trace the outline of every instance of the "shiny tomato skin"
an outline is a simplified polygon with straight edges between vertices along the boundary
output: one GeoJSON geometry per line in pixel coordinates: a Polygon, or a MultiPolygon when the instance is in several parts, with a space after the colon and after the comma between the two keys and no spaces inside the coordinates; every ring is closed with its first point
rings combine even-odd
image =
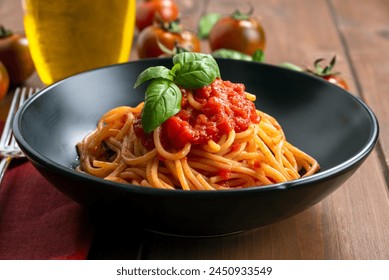
{"type": "Polygon", "coordinates": [[[321,77],[329,82],[334,84],[346,90],[350,90],[349,89],[347,82],[341,77],[338,75],[333,74],[321,77]]]}
{"type": "Polygon", "coordinates": [[[19,34],[13,34],[6,37],[0,38],[0,59],[6,68],[8,73],[11,85],[13,86],[17,85],[21,83],[31,75],[35,70],[34,64],[30,53],[27,39],[23,35],[19,34]]]}
{"type": "Polygon", "coordinates": [[[175,1],[171,0],[144,0],[138,4],[136,14],[136,26],[140,32],[148,26],[152,25],[155,18],[153,17],[157,14],[157,18],[164,22],[169,22],[174,21],[178,19],[179,13],[179,9],[175,1]]]}
{"type": "Polygon", "coordinates": [[[3,65],[0,60],[0,100],[3,99],[7,92],[9,87],[9,77],[6,69],[4,65],[3,65]]]}
{"type": "Polygon", "coordinates": [[[209,42],[211,50],[214,51],[220,49],[232,49],[251,56],[259,49],[263,50],[265,49],[266,41],[265,32],[261,24],[253,18],[245,19],[235,19],[231,17],[224,17],[217,21],[213,27],[209,35],[209,42]]]}
{"type": "Polygon", "coordinates": [[[182,47],[191,51],[196,52],[200,52],[200,41],[198,37],[193,33],[188,31],[183,31],[180,33],[176,33],[165,30],[157,25],[152,25],[143,30],[140,33],[137,39],[137,51],[139,58],[145,58],[158,57],[165,54],[158,45],[158,41],[165,47],[170,50],[174,49],[176,42],[182,47]]]}

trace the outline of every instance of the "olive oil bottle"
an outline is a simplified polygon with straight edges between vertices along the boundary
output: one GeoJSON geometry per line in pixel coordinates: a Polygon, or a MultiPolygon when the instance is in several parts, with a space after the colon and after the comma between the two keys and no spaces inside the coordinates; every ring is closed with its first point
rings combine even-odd
{"type": "Polygon", "coordinates": [[[44,84],[48,85],[71,75],[84,71],[104,66],[128,61],[132,44],[134,31],[136,0],[79,0],[75,1],[63,0],[48,1],[44,0],[23,0],[24,18],[24,26],[32,57],[39,76],[44,84]]]}

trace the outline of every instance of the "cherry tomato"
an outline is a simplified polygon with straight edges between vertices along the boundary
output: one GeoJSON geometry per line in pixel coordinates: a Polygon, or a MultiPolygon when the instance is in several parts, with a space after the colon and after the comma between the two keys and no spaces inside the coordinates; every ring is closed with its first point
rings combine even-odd
{"type": "Polygon", "coordinates": [[[6,69],[0,60],[0,100],[3,99],[7,92],[9,87],[9,77],[6,69]]]}
{"type": "Polygon", "coordinates": [[[339,72],[334,72],[333,69],[336,63],[336,56],[334,56],[331,60],[328,66],[322,67],[321,64],[325,59],[322,58],[315,60],[314,65],[314,70],[307,69],[306,71],[310,73],[320,77],[346,90],[350,89],[347,83],[343,77],[342,78],[339,72]]]}
{"type": "Polygon", "coordinates": [[[35,70],[34,64],[31,57],[27,40],[23,35],[19,34],[15,34],[1,26],[0,27],[0,59],[6,68],[9,75],[10,83],[13,86],[19,84],[29,77],[35,70]]]}
{"type": "Polygon", "coordinates": [[[185,30],[181,27],[171,23],[166,23],[162,24],[156,24],[149,26],[145,29],[141,31],[137,39],[137,51],[139,58],[144,58],[157,57],[165,55],[165,52],[161,49],[160,45],[167,49],[172,50],[177,47],[177,45],[186,50],[196,52],[200,52],[200,41],[198,37],[193,33],[189,31],[185,30]]]}
{"type": "Polygon", "coordinates": [[[322,78],[323,78],[329,82],[339,86],[340,87],[346,90],[350,89],[349,88],[348,85],[344,79],[338,75],[328,75],[326,76],[322,76],[322,78]]]}
{"type": "Polygon", "coordinates": [[[136,18],[136,25],[139,31],[140,31],[148,26],[152,25],[155,18],[155,15],[161,22],[171,22],[177,20],[179,15],[179,9],[177,5],[174,0],[144,0],[137,5],[136,18]]]}
{"type": "Polygon", "coordinates": [[[232,49],[251,56],[259,49],[264,51],[266,43],[265,32],[263,26],[255,19],[246,14],[236,11],[231,16],[223,17],[217,21],[210,31],[209,38],[209,42],[211,50],[214,51],[218,49],[232,49]]]}

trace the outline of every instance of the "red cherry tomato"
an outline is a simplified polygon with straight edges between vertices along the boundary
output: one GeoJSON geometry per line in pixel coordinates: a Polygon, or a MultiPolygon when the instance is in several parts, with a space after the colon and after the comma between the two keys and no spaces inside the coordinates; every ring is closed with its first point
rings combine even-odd
{"type": "Polygon", "coordinates": [[[307,69],[306,71],[324,79],[331,83],[332,83],[346,90],[350,89],[347,83],[343,77],[341,76],[339,72],[334,72],[333,69],[336,63],[336,56],[334,56],[331,60],[329,64],[327,66],[323,67],[319,64],[325,60],[322,58],[315,60],[314,65],[314,70],[307,69]]]}
{"type": "Polygon", "coordinates": [[[9,77],[6,69],[0,60],[0,100],[3,99],[7,92],[9,87],[9,77]]]}
{"type": "Polygon", "coordinates": [[[266,43],[265,32],[261,24],[255,19],[238,11],[229,16],[219,19],[212,28],[209,35],[209,42],[211,50],[214,51],[220,49],[232,49],[251,56],[259,49],[264,51],[266,43]]]}
{"type": "Polygon", "coordinates": [[[335,75],[331,74],[332,75],[322,76],[323,80],[324,79],[331,83],[332,83],[346,90],[350,89],[349,88],[348,85],[344,79],[340,76],[339,75],[335,75]]]}
{"type": "Polygon", "coordinates": [[[174,0],[144,0],[137,5],[136,18],[136,25],[139,31],[142,30],[148,26],[152,25],[156,16],[161,22],[171,22],[177,20],[179,15],[179,9],[177,5],[174,0]]]}
{"type": "Polygon", "coordinates": [[[11,85],[15,85],[19,84],[29,77],[35,70],[34,64],[31,57],[27,40],[23,35],[13,33],[2,26],[0,26],[0,59],[6,68],[8,73],[11,85]]]}
{"type": "Polygon", "coordinates": [[[158,42],[167,49],[173,50],[177,45],[189,51],[200,52],[200,41],[198,37],[192,32],[181,29],[174,31],[172,29],[163,27],[163,25],[152,25],[143,30],[140,33],[137,39],[137,51],[139,58],[143,58],[158,57],[166,54],[161,48],[158,43],[158,42]]]}

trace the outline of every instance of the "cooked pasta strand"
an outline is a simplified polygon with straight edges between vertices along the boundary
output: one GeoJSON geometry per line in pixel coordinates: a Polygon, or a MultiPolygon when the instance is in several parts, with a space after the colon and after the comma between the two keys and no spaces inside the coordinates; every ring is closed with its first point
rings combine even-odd
{"type": "MultiPolygon", "coordinates": [[[[233,130],[221,136],[217,141],[211,140],[202,145],[185,144],[181,150],[173,149],[166,146],[163,141],[161,127],[154,130],[152,137],[154,148],[146,148],[140,138],[135,134],[134,121],[141,113],[144,104],[142,103],[134,108],[123,106],[113,109],[105,114],[98,122],[97,129],[89,134],[77,146],[80,157],[80,163],[77,170],[116,182],[163,189],[202,190],[216,190],[236,188],[245,188],[283,182],[314,174],[320,168],[318,162],[310,156],[288,142],[281,127],[275,119],[267,114],[257,110],[257,115],[261,117],[260,124],[249,124],[247,129],[238,133],[233,130]]],[[[187,96],[189,104],[199,110],[204,106],[194,98],[192,91],[187,96]]],[[[247,98],[254,100],[256,96],[246,93],[247,98]]]]}

